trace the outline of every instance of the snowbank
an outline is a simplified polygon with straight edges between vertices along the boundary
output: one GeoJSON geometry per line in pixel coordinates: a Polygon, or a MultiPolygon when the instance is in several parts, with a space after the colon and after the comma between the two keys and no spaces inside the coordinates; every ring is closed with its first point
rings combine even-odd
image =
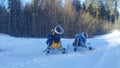
{"type": "Polygon", "coordinates": [[[95,49],[96,50],[90,51],[88,51],[80,49],[76,52],[73,52],[72,41],[73,43],[74,39],[62,39],[62,43],[64,48],[66,48],[68,44],[69,46],[68,54],[63,54],[56,52],[50,53],[52,54],[47,55],[42,52],[46,47],[47,46],[45,43],[46,39],[42,38],[37,39],[33,38],[19,38],[9,37],[11,36],[1,34],[0,37],[0,68],[120,68],[120,35],[120,31],[116,30],[108,34],[100,36],[96,36],[98,37],[88,39],[88,40],[95,49]]]}

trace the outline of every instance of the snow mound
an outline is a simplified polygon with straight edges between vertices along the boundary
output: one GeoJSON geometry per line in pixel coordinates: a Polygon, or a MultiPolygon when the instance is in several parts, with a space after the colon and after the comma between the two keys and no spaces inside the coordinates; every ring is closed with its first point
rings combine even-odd
{"type": "Polygon", "coordinates": [[[63,38],[62,41],[63,47],[67,47],[68,44],[69,46],[68,54],[64,54],[58,53],[60,52],[54,53],[54,52],[48,55],[42,52],[47,46],[45,42],[46,42],[46,38],[18,38],[12,37],[8,35],[0,34],[0,68],[120,68],[120,35],[120,31],[116,30],[115,30],[110,33],[105,35],[94,37],[96,38],[89,38],[87,42],[90,42],[91,44],[95,49],[96,50],[91,51],[79,49],[76,53],[75,51],[74,53],[72,43],[75,40],[73,39],[67,39],[63,38]]]}

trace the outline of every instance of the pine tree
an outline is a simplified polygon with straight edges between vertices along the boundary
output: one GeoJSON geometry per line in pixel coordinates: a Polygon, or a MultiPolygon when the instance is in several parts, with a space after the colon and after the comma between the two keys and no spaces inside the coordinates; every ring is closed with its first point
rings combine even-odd
{"type": "Polygon", "coordinates": [[[17,34],[19,31],[17,28],[20,23],[21,19],[20,21],[21,16],[20,18],[21,12],[21,4],[20,0],[8,0],[8,4],[9,8],[8,6],[9,12],[9,33],[12,35],[17,35],[17,34]]]}
{"type": "Polygon", "coordinates": [[[72,0],[72,4],[77,12],[80,12],[81,7],[81,3],[80,0],[72,0]]]}
{"type": "Polygon", "coordinates": [[[7,33],[7,25],[8,19],[7,16],[8,18],[8,13],[6,8],[4,7],[6,6],[1,6],[0,4],[0,32],[3,33],[7,33]]]}

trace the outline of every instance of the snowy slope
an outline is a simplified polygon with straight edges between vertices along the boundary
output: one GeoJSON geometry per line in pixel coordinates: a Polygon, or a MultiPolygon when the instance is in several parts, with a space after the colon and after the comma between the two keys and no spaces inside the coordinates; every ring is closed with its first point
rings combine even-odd
{"type": "Polygon", "coordinates": [[[94,38],[89,38],[88,40],[95,49],[96,50],[90,51],[83,50],[79,49],[77,52],[73,52],[73,48],[72,45],[71,45],[74,40],[75,39],[62,39],[62,43],[64,48],[66,48],[68,44],[69,46],[68,54],[63,54],[54,52],[48,55],[47,55],[41,52],[46,48],[47,45],[45,43],[46,39],[38,38],[37,39],[33,38],[17,38],[11,37],[7,35],[1,34],[0,37],[0,68],[120,68],[120,31],[116,30],[115,30],[110,33],[105,35],[97,36],[94,38]]]}

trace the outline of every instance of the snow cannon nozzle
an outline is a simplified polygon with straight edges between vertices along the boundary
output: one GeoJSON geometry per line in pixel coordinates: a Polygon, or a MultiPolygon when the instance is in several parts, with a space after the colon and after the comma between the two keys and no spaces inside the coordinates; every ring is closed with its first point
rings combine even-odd
{"type": "Polygon", "coordinates": [[[83,36],[86,38],[88,38],[88,34],[85,32],[83,32],[83,36]]]}
{"type": "Polygon", "coordinates": [[[57,34],[62,35],[64,33],[64,29],[59,25],[55,26],[54,30],[57,34]]]}

